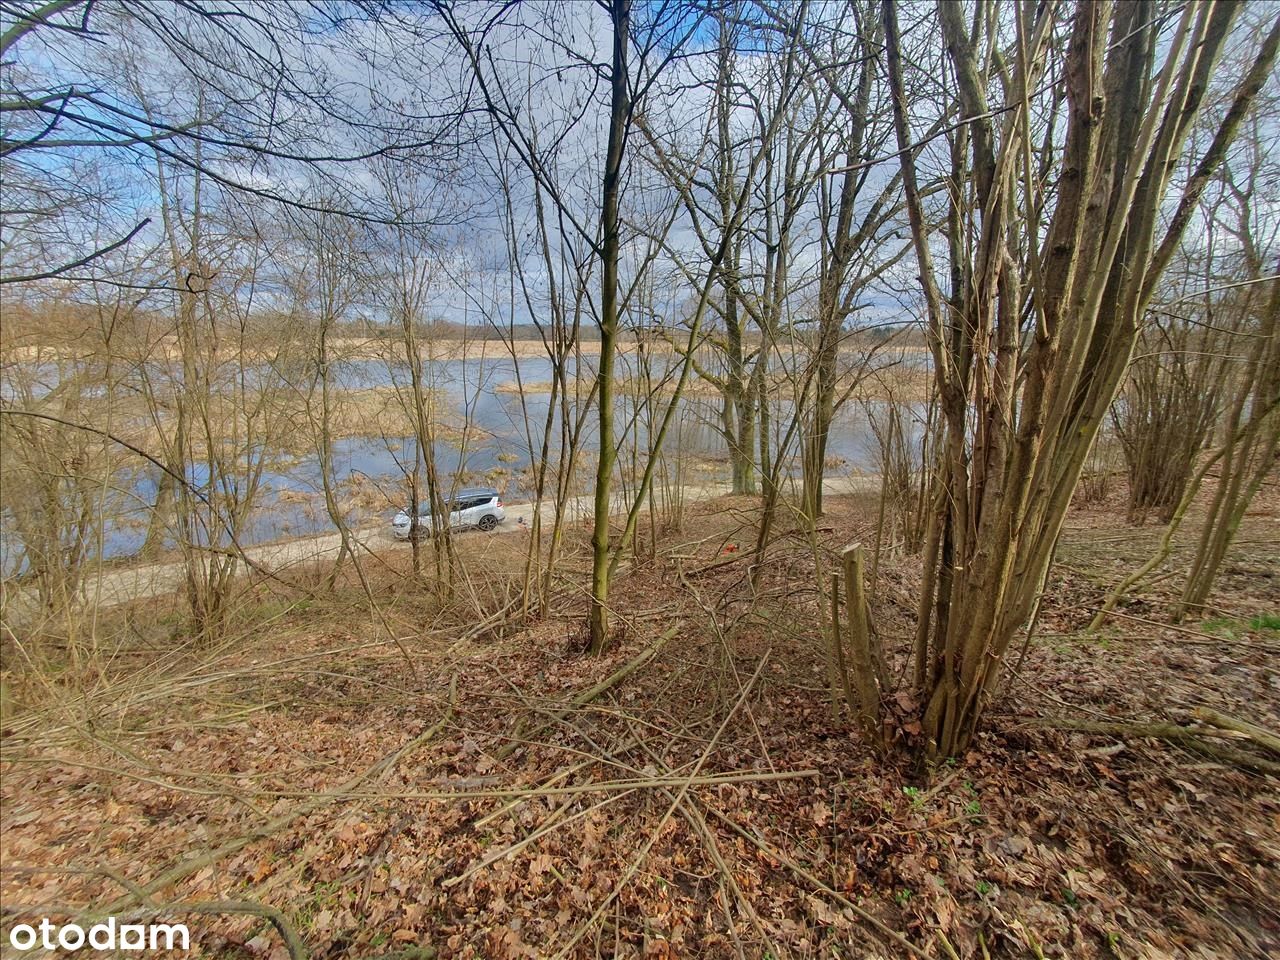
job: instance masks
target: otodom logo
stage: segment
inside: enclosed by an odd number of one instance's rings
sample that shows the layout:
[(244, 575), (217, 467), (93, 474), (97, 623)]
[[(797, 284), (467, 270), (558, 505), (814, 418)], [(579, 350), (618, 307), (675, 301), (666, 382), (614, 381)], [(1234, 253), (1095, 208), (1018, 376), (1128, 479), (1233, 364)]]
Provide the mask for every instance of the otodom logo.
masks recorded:
[(185, 924), (118, 924), (115, 917), (109, 917), (105, 921), (86, 928), (74, 923), (59, 925), (46, 918), (36, 925), (18, 923), (9, 930), (8, 941), (11, 947), (20, 951), (28, 951), (37, 949), (74, 951), (87, 947), (98, 951), (189, 950), (189, 932)]

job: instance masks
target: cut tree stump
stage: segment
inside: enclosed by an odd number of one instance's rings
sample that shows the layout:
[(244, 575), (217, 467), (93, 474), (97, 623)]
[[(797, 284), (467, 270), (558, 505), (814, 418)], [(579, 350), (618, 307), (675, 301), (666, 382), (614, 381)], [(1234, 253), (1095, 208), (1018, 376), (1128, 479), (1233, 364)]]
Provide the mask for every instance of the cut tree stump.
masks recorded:
[(857, 693), (856, 709), (860, 726), (869, 743), (879, 750), (884, 746), (880, 691), (876, 668), (877, 659), (868, 627), (866, 599), (863, 575), (864, 560), (862, 544), (854, 543), (844, 548), (841, 553), (845, 578), (846, 622), (854, 669), (854, 683)]

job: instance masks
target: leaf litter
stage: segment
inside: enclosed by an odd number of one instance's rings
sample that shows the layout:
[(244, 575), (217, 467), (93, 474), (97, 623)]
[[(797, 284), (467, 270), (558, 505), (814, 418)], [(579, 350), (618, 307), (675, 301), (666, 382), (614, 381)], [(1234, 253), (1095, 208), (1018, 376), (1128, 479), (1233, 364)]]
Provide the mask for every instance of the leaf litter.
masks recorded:
[[(1159, 621), (1159, 595), (1131, 600), (1098, 636), (1082, 631), (1117, 574), (1106, 539), (1127, 532), (1116, 506), (1073, 515), (1030, 653), (991, 706), (986, 728), (967, 755), (925, 771), (901, 751), (879, 759), (861, 744), (852, 721), (831, 715), (812, 553), (799, 531), (772, 547), (753, 603), (746, 578), (749, 536), (749, 502), (729, 499), (697, 506), (701, 543), (635, 566), (616, 589), (625, 636), (604, 658), (584, 658), (578, 646), (580, 611), (465, 645), (427, 634), (411, 642), (416, 682), (393, 647), (372, 645), (338, 617), (303, 610), (234, 655), (244, 673), (143, 704), (115, 721), (26, 728), (3, 738), (3, 897), (7, 924), (32, 915), (91, 918), (107, 909), (189, 919), (195, 956), (288, 957), (280, 935), (261, 915), (189, 915), (183, 905), (241, 901), (277, 908), (313, 957), (907, 957), (1262, 957), (1280, 954), (1280, 801), (1276, 781), (1161, 739), (1094, 735), (1057, 726), (1061, 718), (1174, 719), (1207, 705), (1274, 730), (1280, 726), (1275, 632), (1250, 632), (1248, 618), (1277, 609), (1273, 547), (1255, 536), (1214, 600), (1221, 618), (1239, 627), (1224, 643), (1199, 642)], [(906, 657), (918, 563), (905, 556), (884, 561), (872, 612), (899, 669)], [(819, 536), (827, 547), (873, 535), (874, 504), (854, 496), (833, 500)], [(909, 696), (894, 704), (904, 742), (918, 736)], [(1246, 520), (1246, 529), (1274, 529), (1275, 504)], [(259, 678), (253, 663), (284, 664)], [(229, 704), (252, 710), (227, 722)], [(580, 695), (624, 674), (589, 700)]]

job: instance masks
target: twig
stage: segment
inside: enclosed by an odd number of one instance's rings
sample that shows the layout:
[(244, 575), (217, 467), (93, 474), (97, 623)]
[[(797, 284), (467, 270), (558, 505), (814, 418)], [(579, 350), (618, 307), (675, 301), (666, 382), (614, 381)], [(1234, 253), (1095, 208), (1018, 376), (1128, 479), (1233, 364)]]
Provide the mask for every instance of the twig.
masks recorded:
[(610, 905), (639, 869), (668, 821), (687, 793), (692, 784), (698, 780), (698, 774), (718, 743), (720, 737), (753, 688), (769, 658), (769, 651), (765, 652), (750, 680), (744, 686), (734, 706), (729, 710), (712, 739), (700, 756), (691, 775), (683, 779), (674, 799), (643, 846), (633, 857), (632, 862), (623, 876), (592, 914), (555, 955), (556, 960), (563, 960), (594, 924), (598, 922)]
[(539, 827), (521, 840), (490, 854), (463, 873), (447, 879), (440, 884), (443, 889), (449, 889), (462, 883), (477, 872), (519, 852), (559, 826), (565, 826), (624, 798), (632, 794), (635, 790), (629, 790), (606, 797), (587, 807), (560, 823), (560, 818), (566, 810), (574, 801), (570, 799), (550, 814)]
[[(542, 733), (567, 716), (575, 709), (582, 707), (616, 685), (653, 659), (662, 648), (679, 630), (681, 624), (677, 623), (670, 628), (653, 644), (647, 648), (639, 655), (599, 683), (575, 697), (567, 706), (553, 713), (553, 719), (542, 724), (526, 735), (522, 735), (526, 739), (530, 739)], [(520, 744), (513, 741), (495, 753), (496, 760), (504, 760), (518, 749)]]
[(918, 957), (931, 960), (930, 954), (913, 944), (873, 915), (834, 889), (774, 848), (765, 843), (748, 830), (714, 807), (707, 805), (707, 810), (766, 855), (784, 865), (799, 877), (831, 897), (843, 906), (850, 909), (892, 942)]
[(937, 934), (948, 956), (953, 960), (961, 960), (954, 947), (950, 942), (943, 930), (939, 927)]
[[(457, 696), (457, 674), (451, 678), (449, 700), (443, 717), (434, 725), (339, 787), (314, 795), (294, 809), (243, 835), (203, 854), (187, 858), (164, 871), (142, 889), (143, 894), (148, 896), (168, 887), (208, 865), (212, 864), (262, 838), (270, 835), (297, 819), (349, 794), (360, 784), (389, 772), (400, 760), (430, 740), (446, 727), (452, 718)], [(106, 914), (116, 913), (129, 905), (126, 900), (113, 902), (105, 910)]]

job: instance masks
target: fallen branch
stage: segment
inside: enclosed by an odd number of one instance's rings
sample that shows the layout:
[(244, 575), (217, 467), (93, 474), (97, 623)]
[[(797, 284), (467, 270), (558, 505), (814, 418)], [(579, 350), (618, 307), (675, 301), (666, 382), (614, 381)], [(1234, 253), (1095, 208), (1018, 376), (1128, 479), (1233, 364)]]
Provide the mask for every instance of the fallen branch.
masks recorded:
[[(444, 715), (437, 723), (347, 782), (331, 790), (314, 795), (294, 809), (215, 849), (182, 861), (162, 873), (141, 889), (142, 896), (149, 896), (174, 884), (199, 870), (228, 856), (256, 841), (277, 832), (295, 820), (348, 795), (357, 787), (368, 780), (381, 777), (392, 769), (401, 759), (433, 738), (448, 725), (452, 718), (457, 696), (457, 674), (451, 678), (449, 699)], [(104, 911), (104, 915), (116, 914), (129, 906), (129, 898), (111, 903)]]
[(1280, 736), (1258, 725), (1226, 715), (1205, 707), (1194, 709), (1193, 714), (1197, 719), (1216, 727), (1242, 734), (1260, 746), (1273, 754), (1280, 755)]
[(158, 911), (166, 915), (185, 913), (194, 913), (208, 915), (239, 914), (257, 916), (270, 922), (283, 939), (291, 960), (305, 960), (310, 956), (302, 941), (280, 910), (269, 905), (250, 901), (229, 900), (221, 901), (169, 904)]
[[(1173, 632), (1186, 639), (1177, 641), (1182, 645), (1198, 645), (1216, 647), (1245, 647), (1251, 650), (1256, 650), (1260, 647), (1268, 649), (1267, 645), (1259, 643), (1256, 639), (1239, 639), (1207, 633), (1176, 624), (1163, 622), (1113, 609), (1106, 612), (1106, 617), (1113, 617), (1158, 628), (1164, 632)], [(1164, 638), (1155, 637), (1129, 636), (1126, 640), (1158, 641)], [(1097, 611), (1101, 608), (1081, 604), (1077, 609), (1083, 609), (1087, 611)], [(1095, 629), (1091, 623), (1085, 632), (1091, 632)], [(1058, 636), (1070, 636), (1070, 634), (1058, 634)]]
[(1209, 737), (1219, 737), (1229, 739), (1242, 739), (1240, 734), (1193, 725), (1185, 725), (1172, 722), (1134, 722), (1122, 721), (1110, 722), (1061, 718), (1047, 718), (1037, 725), (1090, 734), (1106, 735), (1127, 738), (1151, 738), (1175, 740)]
[(1132, 722), (1104, 722), (1056, 718), (1044, 721), (1041, 725), (1090, 734), (1096, 734), (1128, 739), (1154, 738), (1177, 742), (1200, 753), (1239, 767), (1280, 777), (1280, 764), (1234, 748), (1206, 742), (1215, 738), (1239, 741), (1253, 739), (1237, 730), (1210, 726), (1185, 725), (1169, 722), (1136, 723)]
[[(532, 740), (554, 726), (574, 711), (597, 699), (600, 695), (612, 688), (653, 659), (678, 631), (681, 624), (677, 623), (670, 628), (653, 644), (647, 648), (639, 655), (597, 684), (575, 697), (564, 707), (552, 712), (548, 720), (525, 735), (518, 727), (515, 736), (523, 740)], [(514, 740), (497, 751), (494, 757), (499, 760), (506, 759), (523, 744)]]
[(1280, 777), (1280, 763), (1267, 760), (1245, 751), (1239, 750), (1223, 745), (1194, 740), (1187, 740), (1184, 745), (1189, 749), (1215, 760), (1234, 766), (1271, 776)]
[(786, 867), (796, 875), (832, 898), (842, 906), (852, 911), (890, 941), (915, 956), (930, 960), (930, 954), (914, 944), (870, 913), (793, 861), (780, 851), (772, 847), (713, 806), (705, 805), (708, 811), (736, 833), (757, 847), (762, 853)]
[[(447, 791), (383, 791), (345, 792), (332, 799), (386, 799), (435, 800), (513, 798), (526, 799), (539, 796), (562, 796), (643, 789), (661, 789), (681, 785), (710, 786), (816, 778), (821, 776), (820, 770), (810, 769), (756, 772), (752, 771), (738, 771), (689, 777), (681, 776), (609, 780), (574, 784)], [(297, 793), (266, 791), (252, 796), (275, 797), (297, 797)]]

